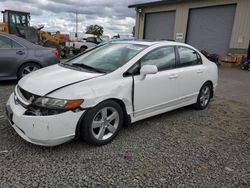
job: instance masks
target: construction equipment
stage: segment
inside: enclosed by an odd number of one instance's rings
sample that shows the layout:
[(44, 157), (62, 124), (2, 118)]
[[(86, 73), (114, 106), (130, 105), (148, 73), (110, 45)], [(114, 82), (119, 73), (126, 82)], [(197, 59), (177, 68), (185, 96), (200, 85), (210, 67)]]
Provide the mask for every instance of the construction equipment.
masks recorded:
[(3, 23), (0, 23), (0, 32), (5, 32), (7, 33), (16, 35), (20, 37), (24, 38), (29, 41), (43, 46), (48, 47), (56, 48), (60, 56), (64, 56), (64, 48), (63, 50), (59, 43), (60, 41), (60, 32), (58, 31), (54, 34), (52, 34), (48, 32), (42, 30), (43, 26), (37, 28), (30, 26), (30, 14), (29, 12), (25, 12), (10, 10), (4, 10), (3, 12), (2, 10), (3, 16)]
[(249, 40), (249, 44), (247, 52), (247, 56), (245, 57), (246, 56), (242, 56), (241, 61), (241, 66), (242, 70), (249, 70), (250, 72), (250, 42)]

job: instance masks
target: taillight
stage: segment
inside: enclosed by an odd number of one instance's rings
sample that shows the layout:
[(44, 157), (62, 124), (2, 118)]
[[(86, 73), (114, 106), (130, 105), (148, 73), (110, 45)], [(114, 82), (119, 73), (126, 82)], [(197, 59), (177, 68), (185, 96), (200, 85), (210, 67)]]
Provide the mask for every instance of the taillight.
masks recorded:
[(55, 49), (53, 49), (52, 52), (55, 57), (58, 57), (59, 55), (58, 51)]

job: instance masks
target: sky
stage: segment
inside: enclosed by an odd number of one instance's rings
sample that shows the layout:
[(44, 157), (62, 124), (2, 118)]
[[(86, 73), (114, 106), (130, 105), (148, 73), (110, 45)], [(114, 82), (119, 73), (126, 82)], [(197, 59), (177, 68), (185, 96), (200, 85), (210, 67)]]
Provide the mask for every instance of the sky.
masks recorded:
[[(104, 34), (112, 36), (118, 34), (132, 34), (132, 29), (135, 24), (135, 8), (128, 8), (128, 5), (140, 3), (150, 2), (156, 0), (0, 0), (0, 9), (3, 10), (7, 9), (23, 11), (31, 13), (31, 25), (36, 26), (41, 25), (45, 25), (44, 30), (53, 32), (58, 31), (64, 33), (71, 32), (75, 32), (75, 26), (76, 12), (78, 12), (78, 32), (85, 32), (86, 26), (95, 24), (100, 25), (104, 27)], [(2, 15), (0, 20), (2, 21)]]

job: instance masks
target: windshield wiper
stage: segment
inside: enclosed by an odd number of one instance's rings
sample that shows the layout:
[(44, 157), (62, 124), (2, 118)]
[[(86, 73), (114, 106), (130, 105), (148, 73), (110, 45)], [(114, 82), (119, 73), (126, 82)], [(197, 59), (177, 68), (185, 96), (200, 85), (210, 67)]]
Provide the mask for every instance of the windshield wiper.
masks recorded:
[[(77, 70), (78, 68), (79, 70), (79, 66), (71, 65), (73, 64), (64, 63), (60, 63), (61, 66), (65, 66), (70, 67)], [(81, 68), (81, 67), (80, 66), (80, 68)]]
[(70, 65), (75, 66), (77, 66), (85, 69), (92, 70), (99, 73), (107, 73), (103, 70), (101, 70), (87, 65), (78, 63), (74, 63)]

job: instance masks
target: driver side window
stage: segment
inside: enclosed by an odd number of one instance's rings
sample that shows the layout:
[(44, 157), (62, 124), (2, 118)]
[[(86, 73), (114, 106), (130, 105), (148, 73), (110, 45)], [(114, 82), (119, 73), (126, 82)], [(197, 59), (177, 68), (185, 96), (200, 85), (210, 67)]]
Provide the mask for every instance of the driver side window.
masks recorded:
[(174, 68), (175, 66), (175, 60), (176, 62), (175, 56), (175, 52), (174, 47), (163, 47), (156, 49), (146, 55), (140, 60), (141, 66), (141, 67), (144, 65), (156, 65), (158, 69), (158, 71), (160, 71)]

